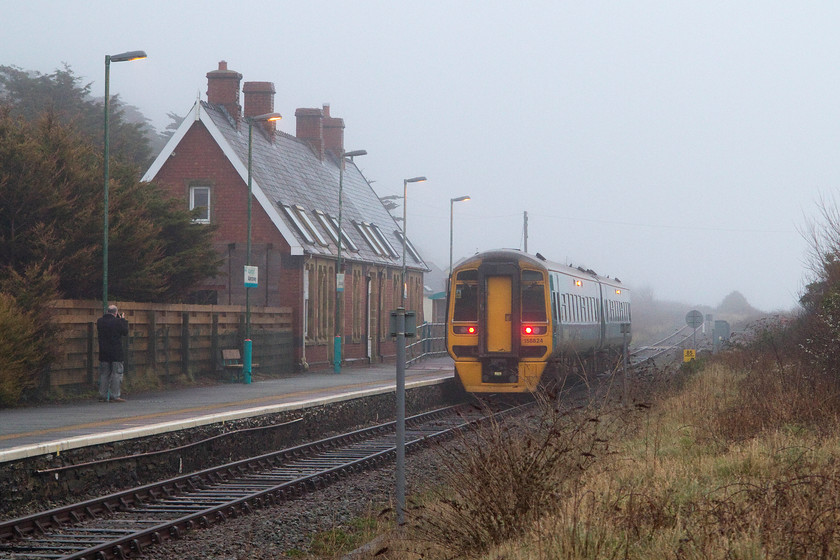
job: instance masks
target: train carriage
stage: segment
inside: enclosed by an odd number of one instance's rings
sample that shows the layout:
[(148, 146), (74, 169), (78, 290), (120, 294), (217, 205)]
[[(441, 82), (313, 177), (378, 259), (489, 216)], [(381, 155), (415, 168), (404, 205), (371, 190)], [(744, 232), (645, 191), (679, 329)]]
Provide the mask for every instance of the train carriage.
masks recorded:
[(630, 293), (618, 280), (601, 277), (591, 271), (548, 262), (539, 255), (533, 256), (520, 251), (504, 249), (480, 253), (459, 262), (450, 275), (447, 311), (447, 349), (455, 362), (456, 374), (468, 392), (519, 393), (534, 391), (548, 367), (556, 367), (563, 357), (596, 353), (620, 346), (625, 341), (622, 325), (630, 323)]

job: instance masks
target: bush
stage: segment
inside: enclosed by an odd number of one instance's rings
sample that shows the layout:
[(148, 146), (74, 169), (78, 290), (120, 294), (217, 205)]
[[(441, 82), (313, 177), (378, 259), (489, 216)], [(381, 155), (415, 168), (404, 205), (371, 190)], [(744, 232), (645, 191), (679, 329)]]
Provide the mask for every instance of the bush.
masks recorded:
[(21, 309), (9, 294), (0, 292), (0, 362), (0, 406), (11, 406), (17, 404), (24, 390), (37, 387), (39, 378), (36, 366), (42, 361), (38, 345), (32, 342), (39, 339), (38, 326), (32, 316)]

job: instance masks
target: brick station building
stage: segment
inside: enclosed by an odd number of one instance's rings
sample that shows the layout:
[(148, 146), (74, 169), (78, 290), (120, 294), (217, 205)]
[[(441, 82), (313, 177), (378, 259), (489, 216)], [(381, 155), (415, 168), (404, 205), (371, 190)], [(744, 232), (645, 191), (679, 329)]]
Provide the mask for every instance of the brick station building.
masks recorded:
[[(343, 157), (344, 119), (331, 116), (328, 104), (320, 108), (300, 108), (295, 111), (296, 136), (277, 131), (274, 122), (253, 123), (251, 136), (252, 158), (251, 265), (259, 266), (259, 286), (250, 290), (250, 308), (283, 306), (292, 308), (296, 363), (303, 367), (326, 368), (332, 363), (336, 321), (336, 276), (338, 260), (340, 165), (344, 164), (341, 218), (341, 257), (345, 278), (342, 305), (343, 362), (378, 362), (396, 355), (388, 330), (390, 311), (399, 307), (401, 294), (402, 231), (352, 160)], [(198, 100), (143, 178), (164, 188), (187, 208), (200, 210), (199, 222), (217, 225), (213, 244), (225, 262), (222, 276), (206, 280), (200, 292), (202, 303), (245, 305), (244, 273), (247, 239), (249, 118), (274, 112), (275, 86), (270, 82), (241, 82), (243, 75), (230, 69), (223, 60), (217, 69), (207, 73), (207, 101)], [(409, 240), (406, 258), (408, 297), (407, 309), (417, 310), (417, 323), (422, 321), (423, 274), (428, 268)], [(240, 87), (244, 96), (244, 107), (240, 107)]]

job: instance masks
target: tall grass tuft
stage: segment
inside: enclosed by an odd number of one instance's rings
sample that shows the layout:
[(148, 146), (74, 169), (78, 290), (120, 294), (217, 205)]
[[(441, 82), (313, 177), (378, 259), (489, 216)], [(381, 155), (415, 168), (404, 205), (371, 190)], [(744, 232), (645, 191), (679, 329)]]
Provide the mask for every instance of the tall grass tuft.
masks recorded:
[(457, 445), (449, 445), (440, 452), (445, 456), (446, 486), (434, 492), (435, 500), (415, 512), (413, 523), (416, 534), (437, 544), (450, 555), (457, 557), (485, 552), (510, 540), (527, 534), (561, 503), (576, 495), (582, 475), (599, 461), (604, 461), (610, 456), (609, 433), (618, 427), (594, 407), (583, 407), (572, 410), (562, 410), (555, 401), (542, 397), (533, 413), (513, 423), (502, 423), (492, 417), (488, 424), (460, 435)]

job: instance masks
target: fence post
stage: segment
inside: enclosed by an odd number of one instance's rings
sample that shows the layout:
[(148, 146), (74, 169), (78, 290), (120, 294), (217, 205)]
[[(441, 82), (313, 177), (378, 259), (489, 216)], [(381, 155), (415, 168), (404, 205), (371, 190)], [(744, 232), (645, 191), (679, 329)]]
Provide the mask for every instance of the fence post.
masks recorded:
[(219, 316), (218, 312), (213, 312), (211, 316), (211, 372), (215, 373), (218, 367), (218, 362), (220, 354), (218, 324), (219, 326)]
[(94, 376), (94, 322), (87, 322), (87, 380), (89, 384), (96, 384), (97, 382)]
[(150, 365), (153, 372), (157, 373), (157, 315), (155, 310), (152, 309), (148, 311), (149, 328), (148, 337), (148, 354), (147, 363)]
[(189, 375), (190, 357), (189, 317), (189, 312), (182, 312), (181, 339), (182, 372), (185, 375)]

